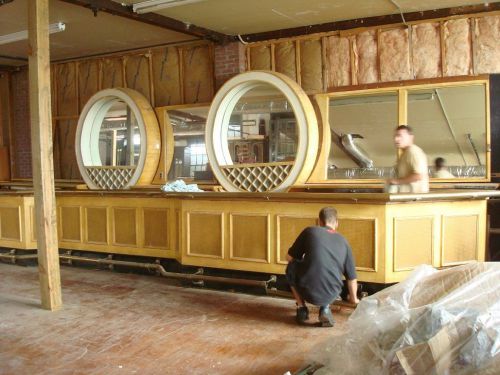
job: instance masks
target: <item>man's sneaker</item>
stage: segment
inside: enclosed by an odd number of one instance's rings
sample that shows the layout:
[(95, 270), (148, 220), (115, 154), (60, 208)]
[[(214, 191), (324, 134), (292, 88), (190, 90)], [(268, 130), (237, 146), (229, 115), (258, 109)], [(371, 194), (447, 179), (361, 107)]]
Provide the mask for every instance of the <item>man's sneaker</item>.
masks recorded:
[(296, 312), (296, 320), (298, 324), (302, 324), (307, 320), (309, 319), (309, 311), (307, 307), (305, 306), (298, 306)]
[(319, 321), (322, 327), (333, 327), (335, 323), (335, 321), (329, 306), (324, 307), (323, 305), (320, 309), (319, 314)]

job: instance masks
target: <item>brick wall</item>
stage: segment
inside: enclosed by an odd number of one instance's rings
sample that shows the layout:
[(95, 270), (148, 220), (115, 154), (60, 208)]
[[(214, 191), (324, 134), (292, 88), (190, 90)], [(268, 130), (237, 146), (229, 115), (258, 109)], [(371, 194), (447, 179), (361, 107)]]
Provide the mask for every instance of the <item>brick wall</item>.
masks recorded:
[(236, 75), (245, 71), (246, 70), (245, 51), (244, 45), (239, 42), (235, 42), (220, 46), (215, 46), (214, 57), (214, 61), (215, 79), (216, 89), (218, 89), (229, 79)]
[(26, 69), (12, 74), (11, 88), (12, 102), (11, 100), (12, 112), (12, 135), (11, 133), (13, 148), (11, 158), (11, 169), (13, 178), (32, 178), (31, 143), (30, 123), (29, 102), (29, 88), (28, 73)]

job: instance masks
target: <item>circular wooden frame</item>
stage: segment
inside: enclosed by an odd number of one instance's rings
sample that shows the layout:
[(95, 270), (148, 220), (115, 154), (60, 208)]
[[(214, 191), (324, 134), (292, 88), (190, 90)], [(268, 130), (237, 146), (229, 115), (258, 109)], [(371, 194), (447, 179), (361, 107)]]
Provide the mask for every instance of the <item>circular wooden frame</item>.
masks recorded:
[[(90, 189), (124, 189), (136, 186), (151, 184), (159, 164), (161, 140), (158, 122), (154, 111), (145, 97), (135, 90), (124, 88), (114, 88), (100, 91), (91, 97), (84, 107), (80, 115), (76, 132), (75, 145), (76, 158), (81, 175)], [(98, 148), (99, 131), (103, 120), (108, 110), (118, 100), (122, 100), (130, 107), (136, 117), (139, 129), (141, 144), (138, 163), (134, 168), (102, 166)], [(105, 181), (116, 177), (116, 181)], [(95, 170), (102, 173), (97, 177)]]
[[(319, 138), (317, 121), (313, 107), (308, 97), (298, 84), (283, 74), (269, 71), (251, 71), (239, 75), (231, 79), (223, 85), (216, 95), (209, 110), (205, 135), (207, 153), (213, 171), (217, 179), (224, 189), (231, 192), (251, 191), (269, 191), (280, 192), (288, 190), (292, 185), (305, 183), (310, 175), (314, 167), (318, 150)], [(287, 170), (284, 177), (279, 183), (270, 184), (271, 188), (260, 187), (256, 190), (251, 180), (248, 185), (251, 189), (236, 184), (224, 171), (222, 167), (234, 169), (240, 165), (233, 164), (229, 151), (227, 139), (229, 120), (235, 106), (244, 94), (263, 83), (272, 85), (282, 93), (291, 105), (297, 122), (298, 138), (297, 154), (294, 163)], [(259, 173), (273, 173), (272, 167), (283, 168), (283, 163), (261, 163), (252, 167), (252, 164), (244, 166), (251, 175), (255, 174), (251, 169), (260, 167)]]

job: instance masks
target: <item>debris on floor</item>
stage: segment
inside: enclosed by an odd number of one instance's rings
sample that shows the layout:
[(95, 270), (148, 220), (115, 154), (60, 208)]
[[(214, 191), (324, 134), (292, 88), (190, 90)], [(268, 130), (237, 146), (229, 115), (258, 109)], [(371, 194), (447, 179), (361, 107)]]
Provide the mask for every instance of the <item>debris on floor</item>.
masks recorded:
[(313, 350), (309, 362), (323, 364), (313, 375), (336, 374), (483, 374), (499, 374), (500, 367), (500, 263), (471, 263), (465, 265), (438, 271), (429, 266), (420, 266), (404, 281), (364, 299), (349, 319), (346, 333), (331, 338)]

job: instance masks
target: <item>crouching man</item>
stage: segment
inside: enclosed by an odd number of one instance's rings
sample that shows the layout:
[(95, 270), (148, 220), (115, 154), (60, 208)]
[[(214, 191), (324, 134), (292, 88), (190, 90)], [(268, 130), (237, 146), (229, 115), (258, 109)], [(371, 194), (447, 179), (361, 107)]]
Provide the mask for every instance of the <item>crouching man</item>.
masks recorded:
[(347, 280), (350, 303), (359, 303), (356, 293), (357, 289), (357, 281), (354, 260), (350, 246), (345, 238), (335, 231), (338, 225), (337, 218), (337, 211), (331, 207), (324, 207), (319, 213), (319, 226), (308, 227), (302, 231), (288, 252), (286, 275), (297, 305), (296, 321), (302, 325), (309, 317), (309, 312), (305, 302), (320, 306), (319, 321), (323, 327), (332, 327), (335, 322), (329, 306), (341, 293), (343, 283), (342, 274)]

